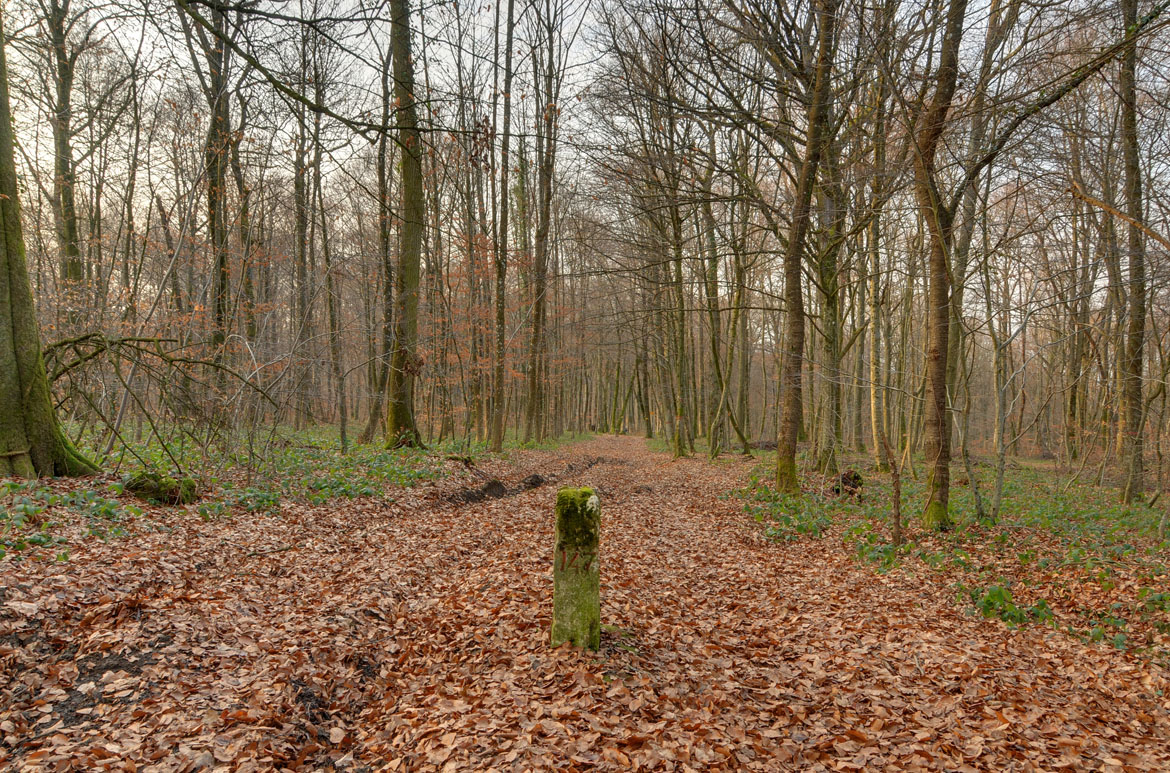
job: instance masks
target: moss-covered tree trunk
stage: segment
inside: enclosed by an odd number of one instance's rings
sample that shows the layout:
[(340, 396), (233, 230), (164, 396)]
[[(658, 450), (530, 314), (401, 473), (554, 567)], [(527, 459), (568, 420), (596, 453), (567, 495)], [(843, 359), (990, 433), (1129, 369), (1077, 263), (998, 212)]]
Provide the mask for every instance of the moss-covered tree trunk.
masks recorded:
[(577, 647), (583, 647), (596, 651), (600, 645), (599, 546), (600, 522), (600, 506), (598, 498), (590, 488), (577, 489), (565, 488), (558, 492), (556, 507), (556, 530), (554, 558), (554, 607), (551, 634), (551, 645), (555, 647), (567, 641)]
[[(95, 472), (95, 467), (78, 453), (66, 437), (55, 415), (43, 360), (21, 226), (6, 65), (3, 49), (0, 45), (0, 227), (3, 233), (0, 239), (0, 476), (32, 477), (62, 475), (80, 475)], [(0, 40), (3, 40), (3, 22), (0, 18)]]
[(399, 106), (399, 143), (402, 149), (400, 249), (396, 279), (395, 339), (390, 372), (390, 402), (387, 420), (387, 444), (391, 446), (422, 446), (421, 438), (415, 422), (413, 406), (415, 378), (423, 364), (416, 351), (418, 340), (418, 311), (421, 253), (426, 219), (421, 160), (422, 142), (418, 126), (410, 32), (410, 0), (394, 0), (391, 4), (393, 61), (395, 96)]

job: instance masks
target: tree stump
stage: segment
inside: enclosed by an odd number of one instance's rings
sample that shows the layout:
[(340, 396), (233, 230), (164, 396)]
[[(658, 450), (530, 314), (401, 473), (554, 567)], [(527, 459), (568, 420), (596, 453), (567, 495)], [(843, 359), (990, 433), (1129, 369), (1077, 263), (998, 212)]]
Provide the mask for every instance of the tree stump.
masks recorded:
[(554, 564), (554, 605), (550, 644), (555, 647), (567, 641), (573, 645), (596, 651), (600, 646), (599, 540), (600, 532), (600, 501), (591, 488), (563, 488), (557, 494)]

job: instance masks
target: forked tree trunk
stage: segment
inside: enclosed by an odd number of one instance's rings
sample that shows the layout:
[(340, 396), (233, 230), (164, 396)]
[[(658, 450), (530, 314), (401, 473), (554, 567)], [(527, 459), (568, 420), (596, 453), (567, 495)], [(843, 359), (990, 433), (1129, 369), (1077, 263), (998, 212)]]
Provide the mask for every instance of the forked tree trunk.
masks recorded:
[(948, 252), (953, 233), (953, 213), (941, 199), (936, 180), (936, 157), (958, 81), (958, 60), (967, 0), (952, 0), (948, 8), (934, 95), (921, 116), (916, 137), (915, 194), (929, 234), (928, 269), (929, 281), (927, 319), (927, 399), (925, 405), (926, 443), (926, 461), (930, 468), (928, 475), (928, 498), (923, 518), (926, 528), (943, 530), (950, 527), (949, 507), (951, 418), (948, 406), (947, 371), (951, 316), (951, 280)]
[(835, 42), (837, 0), (823, 0), (819, 6), (820, 25), (814, 87), (808, 113), (808, 134), (805, 158), (802, 163), (792, 215), (791, 230), (784, 255), (786, 324), (781, 379), (782, 404), (777, 446), (777, 489), (797, 494), (800, 489), (795, 457), (802, 416), (802, 371), (804, 358), (805, 328), (802, 282), (802, 262), (805, 240), (809, 225), (812, 194), (828, 130), (830, 87), (830, 80)]

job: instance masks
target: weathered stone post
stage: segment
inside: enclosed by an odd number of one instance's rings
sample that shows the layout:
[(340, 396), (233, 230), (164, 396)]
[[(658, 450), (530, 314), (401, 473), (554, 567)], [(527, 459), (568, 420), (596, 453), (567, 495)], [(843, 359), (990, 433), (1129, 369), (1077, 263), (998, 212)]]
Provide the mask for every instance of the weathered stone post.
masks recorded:
[(568, 640), (574, 646), (598, 650), (600, 645), (599, 546), (600, 524), (600, 501), (590, 488), (564, 488), (558, 492), (556, 504), (556, 531), (554, 561), (554, 605), (550, 644), (555, 647)]

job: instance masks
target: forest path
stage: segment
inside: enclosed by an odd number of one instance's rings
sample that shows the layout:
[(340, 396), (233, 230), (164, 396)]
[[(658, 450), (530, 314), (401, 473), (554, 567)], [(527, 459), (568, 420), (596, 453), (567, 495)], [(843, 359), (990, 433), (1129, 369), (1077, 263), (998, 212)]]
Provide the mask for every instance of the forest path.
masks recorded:
[[(633, 437), (601, 437), (549, 451), (521, 451), (437, 484), (391, 493), (393, 505), (375, 500), (316, 508), (283, 507), (280, 515), (177, 523), (171, 532), (153, 532), (81, 550), (65, 566), (17, 565), (0, 614), (3, 675), (18, 685), (0, 706), (0, 768), (123, 769), (153, 770), (385, 769), (400, 770), (839, 770), (1170, 769), (1170, 710), (1165, 673), (1132, 655), (1086, 644), (1039, 626), (1017, 630), (967, 614), (955, 604), (954, 590), (902, 571), (878, 576), (833, 538), (771, 544), (728, 491), (745, 484), (755, 463), (741, 458), (672, 460)], [(602, 651), (597, 654), (548, 649), (554, 494), (558, 485), (592, 485), (602, 498)], [(531, 472), (557, 479), (503, 498), (463, 503), (458, 494), (494, 475), (515, 491)]]

